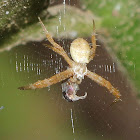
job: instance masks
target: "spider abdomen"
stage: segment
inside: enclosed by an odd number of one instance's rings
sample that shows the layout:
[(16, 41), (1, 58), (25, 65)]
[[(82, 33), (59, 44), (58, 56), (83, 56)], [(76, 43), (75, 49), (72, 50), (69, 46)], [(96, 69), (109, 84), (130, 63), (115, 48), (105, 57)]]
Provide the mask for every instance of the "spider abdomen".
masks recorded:
[(70, 50), (71, 55), (73, 60), (78, 63), (89, 63), (90, 49), (90, 47), (87, 41), (82, 38), (78, 38), (76, 39), (71, 43)]

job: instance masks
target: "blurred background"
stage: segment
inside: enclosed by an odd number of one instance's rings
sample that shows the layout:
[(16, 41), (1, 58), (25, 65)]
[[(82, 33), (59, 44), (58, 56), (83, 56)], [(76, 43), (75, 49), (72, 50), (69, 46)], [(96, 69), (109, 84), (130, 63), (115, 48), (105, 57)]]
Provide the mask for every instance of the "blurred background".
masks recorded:
[[(140, 61), (139, 63), (140, 42), (139, 38), (140, 34), (140, 2), (137, 0), (106, 0), (102, 1), (96, 0), (26, 0), (22, 1), (14, 0), (0, 0), (0, 139), (3, 140), (58, 140), (130, 140), (140, 140), (140, 81)], [(66, 51), (70, 57), (69, 47), (73, 39), (81, 36), (91, 44), (91, 35), (93, 30), (92, 21), (95, 20), (97, 36), (96, 35), (98, 45), (95, 58), (88, 65), (88, 69), (100, 75), (109, 81), (120, 91), (122, 102), (118, 102), (113, 105), (114, 96), (109, 93), (107, 89), (96, 84), (96, 83), (85, 77), (77, 94), (82, 96), (86, 91), (88, 95), (86, 99), (75, 102), (68, 102), (62, 98), (62, 94), (61, 83), (42, 89), (26, 91), (21, 91), (17, 88), (49, 77), (66, 69), (68, 66), (62, 57), (45, 47), (43, 44), (48, 42), (38, 21), (38, 17), (40, 17), (48, 30), (51, 34), (57, 43), (61, 45)]]

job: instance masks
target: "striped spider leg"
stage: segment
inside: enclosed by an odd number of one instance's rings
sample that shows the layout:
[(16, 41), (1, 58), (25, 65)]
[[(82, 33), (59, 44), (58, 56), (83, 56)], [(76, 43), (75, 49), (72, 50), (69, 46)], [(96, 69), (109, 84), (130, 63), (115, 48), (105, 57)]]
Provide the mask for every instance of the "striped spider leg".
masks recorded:
[(91, 46), (90, 52), (89, 61), (93, 60), (93, 59), (95, 55), (97, 45), (96, 44), (96, 39), (95, 34), (96, 36), (95, 23), (93, 19), (93, 32), (91, 38), (92, 44), (92, 48)]
[[(110, 92), (111, 93), (117, 98), (113, 101), (116, 102), (118, 101), (121, 100), (120, 97), (121, 95), (118, 90), (111, 85), (111, 83), (95, 73), (92, 72), (88, 70), (86, 76), (90, 78), (90, 79), (94, 81), (98, 84), (107, 88)], [(93, 31), (91, 39), (92, 43), (92, 47), (90, 53), (89, 61), (90, 59), (90, 61), (94, 59), (92, 58), (94, 58), (97, 46), (96, 43), (96, 39), (95, 35), (96, 35), (95, 23), (93, 19)]]
[(114, 102), (121, 101), (120, 97), (121, 95), (118, 90), (111, 85), (111, 83), (102, 77), (93, 72), (92, 72), (88, 70), (86, 76), (90, 78), (90, 79), (94, 81), (101, 86), (106, 87), (109, 91), (111, 93), (116, 97), (114, 101)]
[(55, 52), (62, 56), (69, 65), (70, 66), (72, 66), (73, 62), (68, 56), (67, 54), (61, 46), (55, 42), (51, 35), (49, 34), (45, 26), (39, 17), (38, 18), (43, 29), (46, 35), (46, 37), (48, 40), (52, 45), (53, 46), (47, 45), (45, 46), (48, 47), (54, 51)]
[(23, 90), (36, 89), (41, 88), (48, 87), (52, 85), (62, 81), (74, 75), (73, 70), (70, 68), (53, 76), (47, 79), (41, 80), (38, 81), (34, 83), (27, 86), (23, 86), (18, 88), (18, 89)]
[[(40, 80), (33, 84), (31, 84), (27, 86), (19, 87), (20, 90), (26, 90), (40, 88), (48, 87), (49, 86), (55, 84), (64, 80), (72, 76), (74, 75), (72, 74), (74, 74), (72, 69), (70, 68), (65, 71), (55, 75), (50, 78), (42, 80)], [(62, 47), (54, 41), (51, 35), (49, 34), (40, 18), (38, 18), (43, 29), (46, 35), (46, 37), (48, 40), (53, 46), (47, 45), (45, 46), (51, 48), (53, 51), (61, 55), (62, 57), (63, 55), (63, 57), (70, 66), (71, 67), (73, 63), (73, 62), (68, 56)]]

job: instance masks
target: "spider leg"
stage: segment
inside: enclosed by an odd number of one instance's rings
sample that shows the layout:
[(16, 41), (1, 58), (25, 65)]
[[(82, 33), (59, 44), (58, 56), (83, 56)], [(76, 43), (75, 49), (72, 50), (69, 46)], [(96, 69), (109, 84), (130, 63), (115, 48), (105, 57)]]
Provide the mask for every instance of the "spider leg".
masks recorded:
[(51, 45), (47, 44), (42, 44), (46, 46), (44, 47), (48, 47), (48, 48), (53, 50), (55, 52), (59, 54), (61, 53), (61, 50), (59, 50)]
[(93, 31), (91, 39), (92, 43), (92, 47), (90, 51), (90, 55), (89, 60), (90, 61), (94, 58), (97, 45), (96, 44), (96, 39), (95, 34), (96, 36), (95, 23), (93, 19)]
[(20, 87), (17, 89), (24, 90), (34, 89), (47, 87), (62, 81), (72, 76), (73, 76), (74, 73), (72, 69), (70, 68), (53, 76), (47, 79), (41, 80), (38, 81), (34, 83), (27, 86)]
[(46, 37), (51, 44), (54, 46), (52, 47), (51, 48), (51, 49), (60, 55), (63, 56), (63, 57), (70, 66), (72, 66), (73, 62), (68, 56), (67, 54), (61, 46), (55, 42), (51, 35), (49, 34), (45, 26), (39, 17), (38, 18), (40, 23), (46, 35)]
[(117, 98), (113, 101), (116, 102), (118, 101), (121, 100), (120, 97), (121, 95), (118, 90), (111, 85), (111, 83), (100, 76), (95, 73), (92, 72), (88, 70), (86, 76), (90, 78), (90, 79), (94, 81), (100, 85), (106, 87), (110, 92), (111, 93)]

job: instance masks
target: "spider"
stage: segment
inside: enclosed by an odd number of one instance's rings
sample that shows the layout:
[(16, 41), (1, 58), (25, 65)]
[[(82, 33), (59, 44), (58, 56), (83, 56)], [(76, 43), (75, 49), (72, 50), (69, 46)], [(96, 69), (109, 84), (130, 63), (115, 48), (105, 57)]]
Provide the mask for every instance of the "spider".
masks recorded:
[(68, 100), (69, 101), (76, 101), (80, 99), (84, 99), (87, 97), (87, 93), (86, 92), (84, 96), (80, 96), (76, 95), (77, 90), (79, 90), (79, 86), (84, 78), (84, 76), (86, 76), (101, 86), (106, 87), (109, 91), (111, 93), (115, 96), (115, 98), (114, 102), (121, 100), (120, 97), (121, 95), (118, 90), (111, 85), (111, 83), (95, 73), (88, 70), (87, 68), (87, 64), (94, 58), (97, 45), (96, 44), (96, 40), (95, 35), (96, 35), (94, 19), (93, 22), (93, 33), (91, 37), (92, 44), (91, 48), (89, 45), (87, 41), (82, 38), (78, 38), (74, 40), (71, 44), (70, 48), (70, 52), (72, 59), (69, 58), (67, 54), (61, 46), (55, 42), (51, 35), (48, 32), (40, 18), (38, 17), (40, 23), (46, 35), (46, 37), (51, 44), (53, 46), (46, 46), (53, 50), (55, 52), (62, 56), (69, 65), (68, 69), (53, 76), (47, 79), (41, 80), (27, 86), (23, 86), (18, 88), (21, 90), (25, 90), (42, 88), (47, 87), (62, 81), (66, 79), (69, 79), (64, 83), (62, 85), (62, 90), (64, 98)]

